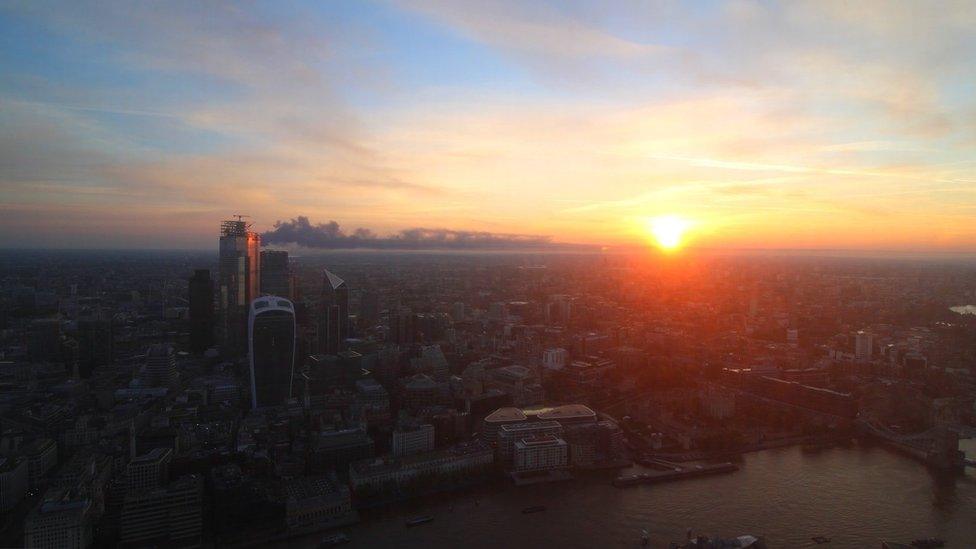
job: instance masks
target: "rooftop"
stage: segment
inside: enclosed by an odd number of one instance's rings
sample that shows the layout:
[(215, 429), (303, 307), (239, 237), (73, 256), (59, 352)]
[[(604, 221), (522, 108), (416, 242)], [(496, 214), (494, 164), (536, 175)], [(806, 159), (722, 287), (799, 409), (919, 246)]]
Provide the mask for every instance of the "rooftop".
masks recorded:
[(523, 421), (527, 419), (527, 417), (521, 409), (513, 407), (508, 407), (504, 408), (499, 408), (484, 418), (485, 423), (502, 423)]
[(541, 420), (559, 420), (596, 418), (596, 413), (584, 404), (570, 404), (560, 406), (544, 408), (528, 411), (526, 413), (531, 415), (535, 415)]
[(338, 276), (327, 269), (323, 269), (323, 274), (333, 290), (339, 289), (341, 287), (345, 284), (344, 280)]

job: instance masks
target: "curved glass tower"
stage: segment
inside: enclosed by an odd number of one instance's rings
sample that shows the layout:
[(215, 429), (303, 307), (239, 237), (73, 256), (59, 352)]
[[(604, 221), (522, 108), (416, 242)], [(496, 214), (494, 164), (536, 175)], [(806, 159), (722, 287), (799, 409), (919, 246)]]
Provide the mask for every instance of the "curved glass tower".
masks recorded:
[(251, 302), (249, 314), (248, 331), (252, 403), (252, 408), (280, 405), (292, 395), (296, 341), (296, 329), (294, 308), (291, 302), (285, 298), (274, 296), (264, 296)]

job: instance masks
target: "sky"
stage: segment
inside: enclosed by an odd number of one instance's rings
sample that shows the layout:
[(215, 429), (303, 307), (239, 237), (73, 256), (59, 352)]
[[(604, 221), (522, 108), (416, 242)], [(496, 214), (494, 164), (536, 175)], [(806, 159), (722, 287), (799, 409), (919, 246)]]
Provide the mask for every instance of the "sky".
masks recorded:
[(559, 1), (219, 2), (60, 2), (0, 0), (0, 247), (87, 248), (214, 248), (220, 220), (246, 213), (257, 231), (273, 231), (276, 222), (335, 228), (345, 235), (457, 234), (613, 247), (646, 244), (649, 218), (674, 215), (688, 222), (688, 246), (720, 248), (976, 251), (976, 2), (831, 1)]

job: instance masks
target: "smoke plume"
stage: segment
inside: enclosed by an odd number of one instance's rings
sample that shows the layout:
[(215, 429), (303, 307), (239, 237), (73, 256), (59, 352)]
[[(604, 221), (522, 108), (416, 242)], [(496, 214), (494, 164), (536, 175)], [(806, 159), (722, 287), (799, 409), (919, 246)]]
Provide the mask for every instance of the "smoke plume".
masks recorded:
[(430, 249), (475, 250), (524, 249), (578, 249), (583, 247), (573, 245), (554, 243), (549, 236), (422, 228), (405, 229), (385, 237), (379, 236), (369, 229), (359, 228), (349, 234), (343, 231), (336, 221), (325, 223), (312, 224), (307, 216), (299, 216), (288, 221), (276, 221), (273, 229), (262, 234), (262, 242), (266, 244), (295, 244), (309, 248), (332, 249), (357, 249), (423, 250)]

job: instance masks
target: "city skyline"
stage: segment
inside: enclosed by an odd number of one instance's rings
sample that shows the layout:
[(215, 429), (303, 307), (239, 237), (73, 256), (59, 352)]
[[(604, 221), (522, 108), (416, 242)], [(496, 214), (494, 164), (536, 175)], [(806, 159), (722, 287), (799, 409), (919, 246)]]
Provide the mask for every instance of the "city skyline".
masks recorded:
[(336, 0), (246, 1), (0, 0), (0, 546), (63, 549), (168, 547), (625, 548), (709, 549), (969, 547), (976, 537), (976, 95), (976, 0), (846, 0)]
[(971, 94), (976, 67), (967, 53), (976, 48), (976, 8), (970, 3), (851, 5), (830, 2), (775, 4), (745, 2), (593, 4), (449, 3), (404, 1), (392, 3), (147, 5), (99, 3), (9, 3), (0, 8), (5, 74), (0, 83), (0, 247), (79, 248), (213, 248), (213, 220), (245, 212), (262, 235), (303, 216), (314, 226), (335, 221), (350, 236), (363, 227), (378, 239), (420, 234), (425, 238), (510, 238), (515, 248), (531, 243), (621, 247), (652, 246), (655, 219), (674, 217), (686, 224), (683, 246), (708, 249), (829, 249), (973, 253), (976, 249), (975, 103)]

